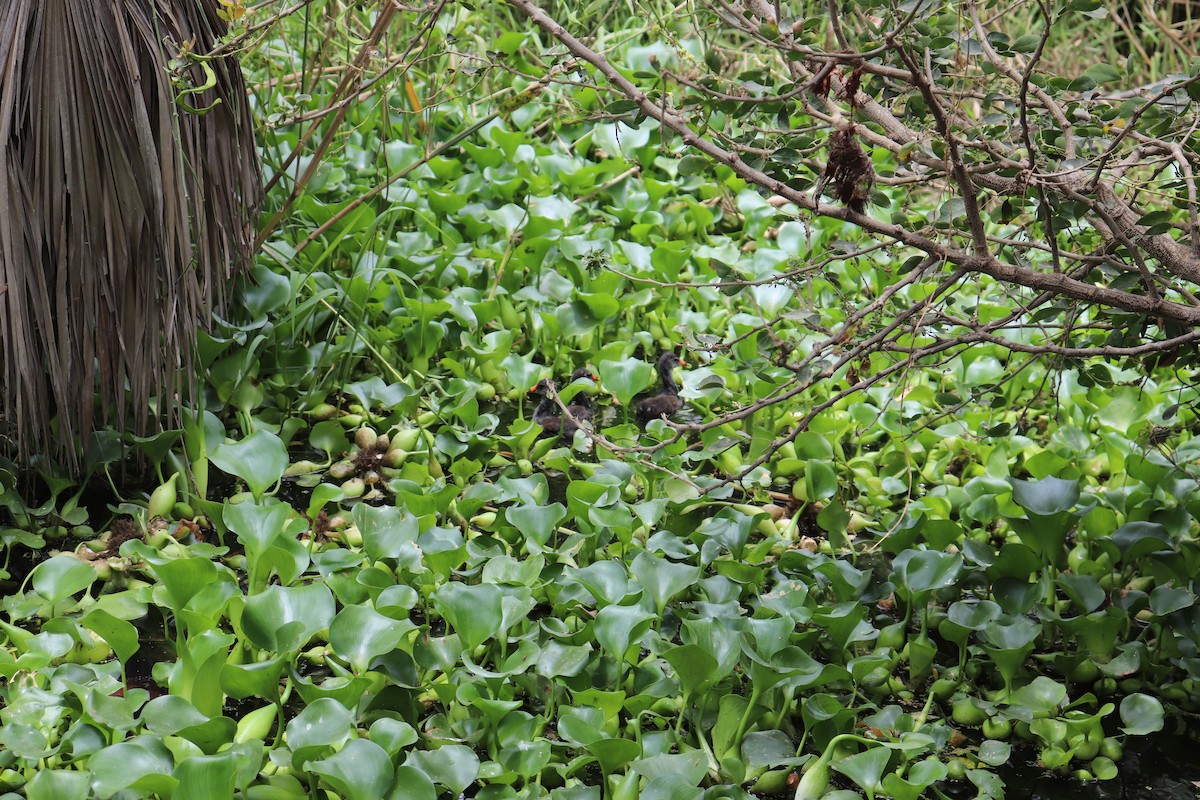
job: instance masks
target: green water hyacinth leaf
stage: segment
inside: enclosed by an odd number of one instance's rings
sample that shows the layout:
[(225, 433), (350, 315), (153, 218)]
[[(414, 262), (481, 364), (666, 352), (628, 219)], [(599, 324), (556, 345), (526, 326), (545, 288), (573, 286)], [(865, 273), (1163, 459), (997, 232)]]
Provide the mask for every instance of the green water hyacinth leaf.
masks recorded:
[(243, 699), (251, 697), (259, 697), (266, 700), (272, 700), (278, 697), (279, 680), (286, 665), (283, 657), (278, 655), (264, 661), (247, 664), (238, 664), (226, 663), (221, 667), (220, 682), (220, 689), (230, 697), (236, 699)]
[(296, 587), (269, 586), (265, 591), (247, 598), (241, 620), (243, 631), (255, 645), (271, 652), (296, 652), (315, 635), (328, 627), (334, 616), (335, 607), (332, 594), (326, 585), (315, 583)]
[(329, 626), (329, 642), (334, 652), (347, 659), (356, 672), (365, 672), (373, 658), (390, 652), (396, 648), (405, 636), (417, 628), (410, 621), (391, 619), (366, 606), (356, 605), (346, 607), (334, 617)]
[(624, 606), (610, 605), (600, 611), (594, 621), (594, 634), (599, 645), (619, 661), (626, 661), (626, 654), (633, 642), (641, 637), (649, 628), (654, 615), (638, 606)]
[(371, 559), (376, 560), (401, 557), (405, 548), (415, 544), (418, 538), (420, 531), (416, 517), (395, 506), (372, 506), (366, 503), (359, 503), (353, 508), (352, 519), (362, 535), (364, 548)]
[(715, 681), (721, 677), (717, 661), (702, 648), (694, 644), (684, 644), (668, 651), (662, 655), (672, 666), (681, 685), (685, 700), (707, 691)]
[[(993, 766), (998, 766), (1007, 762), (1010, 757), (1012, 748), (1011, 743), (988, 739), (981, 743), (978, 751), (980, 761)], [(1041, 721), (1035, 719), (1035, 723)]]
[(902, 594), (914, 599), (926, 596), (936, 590), (952, 586), (961, 570), (963, 562), (960, 555), (927, 550), (906, 550), (893, 560), (894, 577), (898, 588), (902, 590)]
[(306, 512), (309, 519), (315, 519), (318, 515), (328, 504), (343, 500), (344, 492), (340, 486), (326, 483), (320, 483), (313, 489)]
[[(677, 782), (690, 787), (698, 786), (704, 779), (708, 766), (705, 754), (698, 749), (678, 754), (663, 753), (636, 761), (630, 765), (630, 769), (649, 780), (664, 777), (674, 778)], [(791, 745), (791, 755), (795, 756), (795, 746)]]
[(598, 606), (602, 607), (618, 603), (626, 597), (628, 592), (628, 580), (624, 564), (614, 560), (596, 561), (584, 568), (571, 570), (566, 577), (583, 585), (594, 598)]
[(1021, 669), (1029, 653), (1033, 650), (1035, 640), (1041, 632), (1041, 626), (1036, 622), (1024, 617), (1005, 617), (987, 624), (980, 632), (984, 642), (984, 648), (995, 664), (1007, 689), (1011, 690), (1016, 676)]
[(1041, 625), (1034, 621), (1024, 617), (1008, 617), (997, 619), (988, 623), (982, 628), (981, 632), (985, 642), (989, 645), (1002, 650), (1015, 650), (1032, 644), (1041, 631)]
[(418, 741), (418, 736), (414, 728), (406, 722), (386, 717), (377, 720), (371, 724), (369, 735), (370, 740), (381, 746), (393, 758), (404, 748), (410, 746)]
[(166, 695), (152, 700), (142, 709), (142, 720), (148, 730), (159, 736), (177, 735), (190, 741), (207, 754), (215, 753), (218, 748), (232, 742), (236, 729), (236, 723), (230, 718), (222, 716), (210, 718), (202, 713), (184, 698), (172, 695)]
[(110, 797), (125, 789), (132, 789), (147, 793), (159, 793), (170, 796), (179, 784), (171, 775), (174, 766), (171, 754), (157, 737), (143, 735), (99, 750), (88, 758), (87, 767), (91, 773), (93, 790), (98, 797)]
[[(795, 629), (795, 625), (790, 618), (776, 617), (746, 619), (747, 636), (754, 641), (754, 649), (762, 658), (770, 658), (786, 645)], [(842, 648), (842, 641), (839, 637), (839, 632), (844, 633), (846, 628), (854, 624), (852, 620), (843, 617), (829, 625), (823, 622), (830, 633), (831, 638), (838, 642), (838, 647)], [(859, 616), (863, 613), (861, 605), (849, 613)], [(869, 624), (863, 623), (864, 629), (874, 630)], [(837, 610), (846, 609), (845, 604)]]
[(1111, 677), (1120, 678), (1130, 676), (1137, 672), (1142, 663), (1142, 653), (1146, 646), (1139, 642), (1130, 642), (1117, 647), (1119, 653), (1109, 661), (1098, 665), (1101, 674)]
[(519, 741), (510, 746), (505, 748), (499, 753), (498, 760), (504, 767), (520, 775), (522, 779), (527, 780), (540, 773), (550, 761), (551, 755), (550, 743), (543, 739), (533, 741)]
[(1197, 600), (1195, 596), (1189, 589), (1164, 586), (1158, 586), (1151, 592), (1149, 600), (1151, 610), (1155, 615), (1164, 616), (1193, 606)]
[(1048, 516), (1074, 508), (1080, 497), (1079, 481), (1075, 480), (1066, 480), (1048, 476), (1038, 481), (1025, 481), (1011, 477), (1007, 479), (1012, 487), (1014, 501), (1028, 512), (1043, 516)]
[(1000, 617), (1002, 612), (998, 604), (989, 600), (978, 600), (976, 601), (956, 601), (948, 608), (948, 618), (956, 624), (973, 630), (979, 628)]
[(826, 500), (836, 495), (838, 491), (838, 481), (836, 471), (826, 460), (809, 459), (806, 464), (805, 471), (805, 483), (809, 501), (820, 500)]
[(222, 800), (233, 796), (239, 773), (239, 755), (244, 758), (245, 754), (232, 751), (228, 751), (215, 755), (191, 756), (180, 761), (173, 772), (173, 776), (179, 783), (179, 788), (172, 797), (172, 800)]
[(654, 601), (655, 609), (661, 614), (670, 600), (696, 583), (700, 577), (700, 569), (692, 565), (674, 562), (653, 556), (643, 551), (636, 556), (630, 566), (630, 571), (642, 588), (643, 596), (648, 596)]
[(537, 552), (549, 542), (556, 528), (567, 516), (567, 508), (558, 502), (548, 505), (539, 505), (528, 502), (518, 506), (511, 506), (505, 510), (505, 518), (528, 540), (537, 546), (530, 548), (532, 552)]
[(559, 736), (562, 740), (578, 746), (584, 747), (604, 737), (602, 732), (605, 722), (605, 713), (599, 708), (587, 706), (566, 706), (560, 709), (556, 729)]
[(461, 745), (446, 745), (435, 750), (417, 751), (411, 753), (405, 763), (423, 773), (436, 784), (443, 786), (455, 797), (461, 795), (479, 775), (480, 762), (478, 757), (472, 749)]
[(594, 650), (593, 645), (589, 642), (583, 645), (564, 645), (554, 639), (543, 646), (536, 663), (536, 670), (539, 675), (548, 678), (563, 676), (572, 676), (580, 674), (590, 661)]
[(946, 778), (948, 771), (944, 763), (933, 756), (918, 762), (907, 770), (903, 779), (895, 773), (885, 775), (881, 784), (884, 791), (895, 800), (917, 800), (923, 796), (926, 788)]
[(80, 621), (81, 626), (92, 631), (105, 640), (122, 663), (126, 662), (140, 647), (139, 631), (132, 623), (114, 616), (101, 608), (92, 607)]
[(443, 584), (432, 597), (434, 605), (451, 626), (462, 642), (464, 649), (472, 650), (499, 634), (503, 617), (502, 603), (504, 598), (501, 591), (495, 584), (471, 585), (454, 582)]
[(638, 758), (642, 755), (642, 748), (640, 744), (632, 740), (619, 738), (604, 738), (595, 741), (586, 746), (587, 751), (597, 758), (602, 772), (606, 775), (611, 774)]
[(1030, 732), (1039, 738), (1047, 746), (1055, 745), (1066, 742), (1069, 730), (1067, 722), (1057, 719), (1035, 719), (1030, 725)]
[(87, 800), (90, 793), (91, 777), (87, 772), (72, 770), (43, 769), (38, 771), (24, 787), (27, 800)]
[(556, 319), (560, 332), (566, 336), (573, 337), (585, 334), (603, 325), (606, 319), (619, 310), (619, 305), (615, 299), (604, 295), (581, 295), (579, 300), (561, 305), (556, 309)]
[(680, 635), (685, 644), (695, 644), (717, 661), (719, 678), (731, 673), (741, 658), (741, 634), (729, 619), (714, 617), (686, 620)]
[(873, 800), (875, 792), (880, 789), (880, 781), (891, 757), (891, 751), (885, 747), (872, 747), (856, 754), (832, 761), (832, 768), (847, 776), (865, 792), (869, 800)]
[(412, 394), (412, 389), (404, 383), (398, 382), (386, 385), (379, 376), (373, 376), (365, 380), (348, 384), (344, 388), (345, 392), (358, 400), (360, 404), (366, 408), (371, 408), (377, 405), (387, 409), (397, 408)]
[(1119, 549), (1122, 563), (1130, 563), (1144, 555), (1163, 550), (1174, 550), (1175, 546), (1165, 528), (1157, 523), (1137, 521), (1125, 524), (1112, 533), (1111, 539)]
[(231, 444), (221, 443), (212, 448), (209, 457), (213, 464), (228, 474), (242, 479), (255, 497), (259, 498), (281, 478), (288, 465), (288, 455), (284, 443), (273, 433), (262, 429), (238, 442)]
[(393, 780), (393, 766), (387, 754), (379, 745), (364, 739), (354, 739), (335, 754), (319, 761), (310, 761), (307, 766), (308, 770), (320, 776), (337, 791), (339, 796), (348, 800), (377, 800), (383, 797)]
[[(638, 800), (700, 800), (707, 795), (704, 790), (684, 784), (675, 776), (659, 776), (648, 783), (646, 787), (638, 793)], [(589, 787), (579, 786), (578, 798), (574, 795), (568, 798), (564, 796), (561, 800), (600, 800), (600, 792), (599, 787)], [(556, 793), (555, 800), (559, 800)], [(593, 788), (595, 792), (589, 793)]]
[(168, 453), (183, 436), (183, 431), (179, 429), (165, 431), (149, 437), (130, 436), (130, 438), (146, 455), (151, 464), (160, 465), (166, 457)]
[(1067, 698), (1067, 691), (1065, 686), (1045, 676), (1038, 676), (1030, 683), (1012, 692), (1004, 709), (1006, 715), (1029, 722), (1035, 717), (1048, 717), (1056, 714), (1065, 703)]
[(162, 556), (155, 549), (140, 541), (131, 541), (122, 546), (122, 553), (129, 557), (135, 556), (146, 561), (165, 589), (165, 602), (176, 613), (182, 615), (192, 600), (221, 579), (219, 570), (215, 563), (205, 558), (191, 558), (169, 559)]
[(300, 768), (309, 759), (320, 757), (326, 750), (340, 745), (350, 739), (354, 726), (354, 719), (350, 711), (341, 703), (331, 698), (319, 698), (312, 702), (286, 725), (286, 743), (293, 753), (293, 762)]
[(337, 420), (325, 420), (314, 425), (309, 434), (308, 441), (311, 446), (332, 456), (345, 450), (348, 446), (346, 430)]
[(263, 561), (266, 553), (284, 532), (289, 519), (295, 512), (289, 505), (275, 500), (263, 502), (224, 503), (222, 517), (226, 524), (245, 547), (249, 572), (250, 593), (255, 593), (265, 586), (268, 575), (264, 573)]
[(656, 372), (651, 365), (634, 358), (626, 358), (621, 360), (603, 360), (597, 366), (602, 387), (613, 395), (619, 403), (627, 408), (637, 394), (651, 386)]
[[(769, 731), (755, 731), (746, 735), (742, 741), (740, 754), (743, 761), (750, 767), (767, 767), (790, 766), (802, 763), (805, 759), (796, 755), (796, 745), (782, 731), (773, 730)], [(701, 753), (694, 751), (701, 773), (700, 777), (696, 780), (697, 785), (703, 776), (704, 762)]]
[(184, 697), (203, 713), (210, 716), (219, 716), (224, 700), (220, 688), (221, 669), (228, 659), (230, 647), (236, 639), (232, 634), (226, 634), (217, 629), (206, 629), (188, 636), (186, 642), (180, 649), (178, 667), (169, 675), (168, 686), (172, 693)]
[(533, 363), (528, 359), (514, 354), (510, 354), (500, 362), (501, 373), (506, 376), (509, 387), (524, 391), (531, 387), (537, 382), (541, 367)]
[(49, 558), (36, 566), (32, 573), (32, 585), (35, 592), (52, 606), (56, 606), (76, 594), (90, 587), (97, 579), (96, 569), (72, 556), (61, 555)]
[(257, 265), (251, 270), (252, 279), (244, 282), (241, 287), (240, 294), (244, 308), (253, 318), (258, 318), (281, 307), (288, 302), (292, 294), (288, 277), (275, 272), (264, 265)]
[(1069, 573), (1058, 574), (1057, 580), (1066, 595), (1082, 613), (1089, 613), (1099, 608), (1106, 598), (1106, 593), (1095, 578), (1087, 575), (1081, 575)]
[(405, 764), (395, 769), (393, 787), (390, 793), (386, 795), (387, 800), (437, 800), (437, 791), (432, 780), (423, 772), (409, 765)]
[(1164, 723), (1164, 710), (1162, 704), (1157, 698), (1141, 693), (1135, 693), (1124, 698), (1120, 704), (1119, 711), (1123, 723), (1122, 730), (1126, 733), (1132, 735), (1145, 735), (1162, 730)]
[(744, 647), (750, 660), (750, 671), (756, 692), (763, 692), (778, 684), (792, 688), (811, 688), (849, 677), (849, 673), (840, 665), (826, 664), (815, 660), (799, 647), (787, 646), (767, 657), (755, 650), (747, 639), (743, 639)]

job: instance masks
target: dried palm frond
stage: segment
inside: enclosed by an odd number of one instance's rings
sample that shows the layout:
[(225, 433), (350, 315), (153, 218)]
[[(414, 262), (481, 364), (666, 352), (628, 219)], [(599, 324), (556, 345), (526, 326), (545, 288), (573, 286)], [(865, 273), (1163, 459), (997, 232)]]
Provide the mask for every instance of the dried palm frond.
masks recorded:
[[(0, 446), (24, 456), (44, 451), (70, 467), (78, 464), (79, 447), (99, 425), (147, 433), (158, 420), (151, 415), (151, 400), (159, 396), (168, 415), (181, 391), (181, 368), (189, 365), (197, 328), (205, 325), (230, 276), (247, 263), (261, 183), (245, 89), (238, 64), (233, 58), (196, 59), (211, 50), (225, 29), (214, 0), (6, 0), (0, 4), (0, 287)], [(190, 111), (175, 101), (182, 88), (203, 86), (214, 76), (212, 88), (186, 95)]]

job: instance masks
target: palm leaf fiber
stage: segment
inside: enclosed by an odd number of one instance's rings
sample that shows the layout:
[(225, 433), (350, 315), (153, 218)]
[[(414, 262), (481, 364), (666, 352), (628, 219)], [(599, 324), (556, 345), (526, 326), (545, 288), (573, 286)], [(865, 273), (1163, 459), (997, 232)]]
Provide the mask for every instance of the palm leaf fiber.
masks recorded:
[[(80, 448), (100, 426), (150, 434), (182, 401), (197, 329), (206, 325), (230, 278), (248, 263), (261, 182), (244, 84), (235, 58), (209, 60), (217, 81), (212, 90), (186, 96), (189, 106), (213, 109), (203, 115), (182, 110), (175, 102), (178, 85), (202, 86), (206, 71), (186, 53), (209, 53), (225, 29), (211, 0), (0, 0), (0, 403), (0, 449), (24, 457), (43, 452), (67, 467), (78, 467)], [(173, 77), (167, 66), (183, 54), (182, 65)], [(165, 414), (152, 414), (155, 399)]]

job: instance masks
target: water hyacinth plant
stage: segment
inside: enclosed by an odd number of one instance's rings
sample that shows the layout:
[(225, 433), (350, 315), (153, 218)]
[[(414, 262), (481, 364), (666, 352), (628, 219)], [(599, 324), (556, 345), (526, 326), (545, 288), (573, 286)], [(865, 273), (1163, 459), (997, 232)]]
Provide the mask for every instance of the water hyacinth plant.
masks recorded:
[[(1166, 756), (1171, 741), (1188, 743), (1200, 676), (1192, 384), (1186, 367), (1070, 352), (1053, 362), (1019, 350), (1041, 330), (1065, 337), (1057, 305), (989, 279), (953, 283), (893, 242), (882, 244), (840, 212), (809, 215), (754, 189), (739, 171), (698, 158), (681, 133), (615, 98), (595, 72), (499, 3), (422, 9), (324, 2), (274, 9), (228, 1), (217, 9), (240, 25), (221, 47), (242, 53), (269, 187), (256, 265), (196, 349), (198, 391), (161, 434), (105, 434), (82, 485), (43, 460), (0, 462), (0, 539), (5, 545), (0, 697), (0, 791), (15, 797), (614, 799), (1003, 797), (1031, 794), (1027, 781), (1053, 774), (1058, 792), (1132, 773), (1145, 751), (1170, 781), (1196, 779)], [(750, 100), (776, 73), (732, 70), (735, 52), (664, 15), (577, 9), (576, 17), (608, 25), (589, 46), (634, 65), (621, 74), (650, 94), (718, 61), (741, 83), (707, 115), (705, 135), (755, 136), (812, 123), (814, 99), (766, 109)], [(872, 193), (925, 223), (962, 216), (905, 182), (899, 157), (856, 126), (876, 175)], [(593, 414), (570, 439), (546, 434), (528, 390), (558, 378), (564, 408), (585, 392)], [(639, 421), (638, 401), (654, 394), (661, 354), (683, 352), (676, 411)], [(774, 155), (815, 179), (827, 154), (815, 139)], [(912, 23), (937, 48), (950, 19), (933, 12)], [(1085, 335), (1107, 337), (1127, 321), (1079, 316)], [(1086, 231), (1084, 208), (1053, 206), (1073, 220), (1061, 233)], [(125, 453), (140, 453), (145, 473), (120, 477)], [(990, 220), (984, 237), (1019, 242), (1016, 231)], [(1025, 54), (1027, 45), (992, 35), (986, 44)], [(760, 25), (755, 47), (784, 34)], [(1060, 258), (1086, 252), (1063, 239)], [(561, 380), (586, 367), (597, 380)], [(974, 38), (962, 58), (984, 57)]]

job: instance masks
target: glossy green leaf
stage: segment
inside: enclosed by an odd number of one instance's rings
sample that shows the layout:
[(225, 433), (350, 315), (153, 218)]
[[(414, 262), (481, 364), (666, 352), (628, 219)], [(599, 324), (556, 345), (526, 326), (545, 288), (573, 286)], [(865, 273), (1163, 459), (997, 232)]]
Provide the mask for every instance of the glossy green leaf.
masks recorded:
[(327, 629), (334, 616), (334, 601), (330, 590), (322, 584), (315, 583), (294, 587), (269, 586), (265, 591), (247, 598), (242, 615), (242, 627), (249, 639), (257, 646), (273, 652), (293, 652), (299, 650), (320, 631)]
[(289, 505), (273, 500), (262, 502), (225, 503), (222, 516), (228, 526), (245, 548), (250, 565), (251, 591), (256, 593), (268, 578), (262, 564), (268, 549), (283, 535), (289, 519), (295, 512)]
[(1172, 548), (1170, 537), (1162, 525), (1155, 523), (1136, 521), (1124, 524), (1111, 535), (1112, 541), (1118, 546), (1123, 563), (1130, 563), (1146, 554)]
[[(1028, 684), (1014, 691), (1008, 699), (1009, 705), (1007, 712), (1015, 716), (1014, 711), (1023, 711), (1029, 714), (1043, 717), (1054, 714), (1066, 703), (1067, 691), (1064, 685), (1046, 676), (1038, 676)], [(1021, 714), (1020, 718), (1030, 719)]]
[(613, 395), (617, 401), (627, 408), (638, 393), (650, 387), (655, 375), (654, 366), (633, 358), (625, 358), (620, 360), (602, 360), (597, 366), (602, 387)]
[(1087, 575), (1079, 575), (1067, 573), (1059, 574), (1057, 579), (1064, 592), (1072, 601), (1080, 612), (1089, 613), (1097, 609), (1104, 602), (1106, 595), (1103, 589), (1095, 578)]
[(636, 742), (628, 739), (618, 738), (604, 738), (593, 742), (586, 746), (587, 751), (595, 756), (604, 774), (611, 774), (619, 770), (642, 755), (642, 747)]
[(721, 677), (717, 661), (701, 647), (695, 644), (685, 644), (664, 652), (664, 657), (671, 665), (679, 680), (685, 696), (694, 697), (707, 691), (715, 681)]
[(213, 464), (227, 473), (242, 479), (253, 494), (258, 498), (279, 480), (288, 465), (288, 456), (283, 442), (274, 434), (266, 430), (260, 430), (233, 444), (220, 443), (211, 449), (209, 457)]
[(461, 640), (465, 649), (472, 650), (500, 633), (501, 624), (503, 617), (502, 594), (499, 588), (493, 585), (470, 585), (459, 583), (442, 584), (431, 599)]
[(838, 481), (836, 472), (831, 464), (824, 460), (810, 459), (807, 463), (805, 469), (805, 478), (808, 500), (813, 501), (822, 501), (836, 496), (838, 491)]
[(97, 576), (94, 568), (74, 557), (65, 555), (51, 557), (37, 565), (31, 574), (32, 586), (35, 592), (52, 605), (57, 605), (76, 594), (90, 587), (96, 580)]
[(171, 755), (158, 739), (148, 736), (141, 736), (102, 749), (90, 756), (86, 764), (92, 776), (92, 788), (98, 796), (109, 797), (124, 789), (133, 788), (172, 794), (178, 782), (171, 776), (174, 767)]
[(85, 800), (89, 797), (91, 780), (88, 772), (62, 769), (44, 769), (38, 771), (25, 786), (26, 799), (31, 800)]
[(364, 672), (373, 658), (390, 652), (396, 648), (408, 632), (415, 630), (415, 626), (407, 620), (398, 621), (385, 616), (366, 606), (357, 605), (346, 607), (335, 616), (329, 626), (329, 641), (333, 651), (347, 660), (357, 672)]
[(230, 751), (214, 755), (194, 755), (180, 761), (175, 768), (173, 776), (179, 783), (179, 788), (173, 796), (173, 800), (220, 800), (233, 796), (239, 769), (235, 753)]
[(700, 568), (684, 563), (678, 563), (652, 556), (645, 552), (641, 552), (634, 559), (629, 569), (643, 589), (643, 595), (651, 597), (659, 614), (664, 610), (668, 602), (697, 582), (700, 576)]
[(1151, 592), (1149, 600), (1151, 611), (1156, 615), (1165, 616), (1195, 605), (1196, 597), (1189, 589), (1164, 586), (1158, 586)]
[(610, 605), (602, 609), (597, 615), (593, 623), (595, 637), (600, 646), (619, 661), (624, 660), (631, 644), (649, 629), (653, 615), (639, 607)]
[(1046, 516), (1072, 509), (1077, 504), (1080, 494), (1079, 482), (1075, 480), (1067, 480), (1054, 477), (1047, 477), (1037, 481), (1026, 481), (1013, 478), (1008, 479), (1013, 491), (1013, 500), (1027, 511), (1034, 514)]
[(891, 757), (891, 751), (885, 747), (872, 747), (853, 755), (835, 760), (831, 764), (832, 768), (845, 775), (866, 792), (869, 798), (880, 788), (880, 782)]
[(81, 626), (94, 632), (106, 641), (120, 661), (127, 662), (137, 652), (141, 645), (138, 631), (132, 623), (114, 616), (101, 608), (93, 607), (83, 617), (80, 621)]
[(566, 574), (569, 579), (579, 582), (589, 591), (599, 607), (618, 603), (628, 595), (628, 579), (625, 566), (620, 562), (612, 560), (595, 562), (583, 568), (572, 570)]
[(918, 597), (932, 591), (953, 585), (962, 567), (962, 558), (958, 555), (927, 550), (917, 551), (910, 550), (904, 552), (894, 560), (895, 577), (898, 587), (904, 589), (909, 597)]
[(406, 764), (396, 768), (394, 774), (393, 788), (386, 796), (387, 800), (437, 800), (437, 791), (432, 781), (424, 772)]
[(505, 748), (499, 753), (498, 760), (505, 768), (517, 773), (524, 779), (528, 779), (540, 773), (551, 760), (551, 750), (550, 743), (544, 739), (535, 741), (519, 741), (510, 746)]
[(372, 559), (396, 558), (400, 556), (404, 547), (416, 543), (419, 533), (419, 527), (415, 517), (394, 506), (383, 506), (375, 507), (365, 503), (359, 503), (353, 508), (352, 517), (362, 536), (365, 550)]
[(382, 747), (393, 758), (404, 748), (417, 742), (418, 736), (414, 728), (406, 722), (385, 717), (377, 720), (370, 726), (369, 739)]
[(1119, 712), (1123, 723), (1122, 730), (1129, 735), (1146, 735), (1163, 729), (1164, 722), (1164, 711), (1162, 703), (1155, 697), (1140, 693), (1134, 693), (1124, 698), (1120, 703)]
[(989, 739), (981, 743), (979, 749), (979, 757), (982, 762), (992, 766), (999, 766), (1007, 762), (1011, 756), (1012, 746), (1010, 743)]
[(286, 741), (293, 754), (298, 766), (302, 766), (304, 761), (310, 758), (319, 757), (322, 752), (346, 742), (352, 734), (354, 723), (353, 716), (345, 706), (331, 698), (320, 698), (308, 705), (286, 725)]
[(529, 503), (510, 507), (505, 512), (505, 517), (522, 535), (539, 546), (544, 546), (548, 544), (556, 528), (567, 517), (567, 510), (560, 502), (543, 506)]
[(453, 796), (459, 796), (479, 775), (480, 761), (472, 749), (461, 745), (446, 745), (433, 750), (424, 750), (411, 753), (405, 764), (422, 772), (435, 783), (448, 789)]
[(364, 739), (354, 739), (339, 751), (321, 760), (308, 762), (307, 769), (320, 777), (335, 789), (339, 796), (348, 800), (377, 800), (383, 797), (393, 781), (393, 766), (387, 754), (379, 745)]

